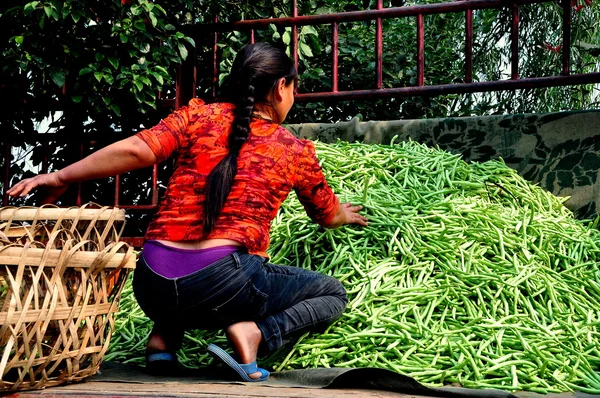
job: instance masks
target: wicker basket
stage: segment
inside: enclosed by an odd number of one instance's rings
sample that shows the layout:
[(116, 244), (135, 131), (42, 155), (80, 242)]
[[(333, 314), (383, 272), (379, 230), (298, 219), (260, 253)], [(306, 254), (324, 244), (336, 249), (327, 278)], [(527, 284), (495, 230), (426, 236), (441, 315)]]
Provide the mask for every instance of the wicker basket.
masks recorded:
[(89, 205), (75, 208), (60, 208), (52, 206), (14, 208), (9, 206), (0, 209), (0, 392), (43, 388), (80, 380), (96, 373), (109, 344), (120, 294), (128, 273), (135, 265), (135, 255), (132, 248), (119, 240), (125, 221), (124, 210)]

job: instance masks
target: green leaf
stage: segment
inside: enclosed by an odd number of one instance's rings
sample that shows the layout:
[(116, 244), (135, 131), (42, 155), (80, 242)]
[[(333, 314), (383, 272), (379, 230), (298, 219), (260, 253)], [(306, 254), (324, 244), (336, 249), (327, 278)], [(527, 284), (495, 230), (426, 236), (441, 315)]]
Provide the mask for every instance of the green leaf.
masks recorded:
[(143, 11), (142, 7), (138, 5), (135, 5), (130, 8), (131, 13), (136, 16), (141, 14)]
[(186, 59), (188, 55), (188, 51), (184, 44), (179, 43), (178, 46), (180, 55), (183, 60), (185, 60)]
[(157, 26), (158, 21), (156, 17), (153, 13), (150, 13), (149, 15), (148, 13), (152, 26), (155, 27)]
[(138, 91), (142, 91), (143, 89), (143, 83), (138, 80), (134, 80), (133, 83), (135, 86), (136, 88), (137, 86)]
[(155, 69), (161, 72), (165, 75), (168, 75), (169, 74), (167, 70), (163, 67), (159, 65), (157, 65), (156, 64)]
[(103, 96), (102, 99), (105, 104), (108, 105), (111, 103), (111, 98), (108, 96)]
[(118, 36), (120, 36), (120, 39), (122, 43), (127, 43), (128, 41), (128, 36), (122, 33)]
[(75, 11), (71, 13), (71, 16), (74, 22), (77, 23), (80, 19), (82, 15), (77, 11)]
[(113, 74), (104, 74), (104, 78), (107, 83), (112, 85), (114, 83), (114, 79), (112, 75)]
[(194, 47), (196, 47), (196, 43), (195, 43), (194, 39), (193, 39), (190, 37), (185, 37), (184, 39), (188, 42)]
[(146, 77), (144, 76), (140, 76), (139, 79), (142, 83), (150, 87), (152, 86), (152, 84), (150, 80)]
[(34, 11), (37, 6), (38, 6), (39, 2), (40, 1), (35, 1), (25, 4), (23, 11), (24, 15), (27, 15)]
[(105, 57), (104, 55), (100, 53), (96, 53), (95, 56), (96, 61), (98, 62), (102, 61)]
[(113, 67), (114, 69), (118, 69), (119, 65), (119, 61), (118, 58), (114, 57), (108, 57), (108, 59), (110, 63)]
[(102, 79), (104, 75), (102, 72), (94, 72), (94, 75), (98, 82), (100, 82)]
[(154, 4), (154, 8), (159, 10), (160, 11), (165, 15), (167, 15), (167, 13), (165, 9), (161, 6), (157, 4)]
[(121, 112), (119, 106), (115, 104), (111, 104), (110, 107), (114, 113), (118, 116), (122, 115), (121, 114)]
[(14, 39), (17, 44), (20, 45), (23, 43), (23, 38), (24, 40), (23, 36), (15, 36)]
[(53, 69), (49, 72), (53, 81), (57, 86), (61, 87), (64, 85), (65, 81), (65, 76), (64, 72), (60, 70)]
[(141, 90), (136, 92), (135, 91), (134, 95), (139, 103), (143, 103), (145, 100), (145, 96), (144, 94)]
[(81, 96), (73, 96), (71, 97), (73, 102), (75, 103), (79, 103), (81, 102), (83, 97)]
[(44, 10), (48, 18), (50, 18), (52, 15), (52, 7), (48, 6), (46, 6), (45, 5)]
[(176, 29), (174, 25), (170, 24), (166, 24), (168, 25), (165, 25), (165, 30), (170, 31), (172, 31)]
[(306, 25), (302, 27), (301, 32), (303, 34), (309, 35), (310, 34), (319, 36), (318, 35), (318, 34), (314, 27), (310, 25)]
[(164, 84), (164, 80), (161, 74), (155, 72), (151, 72), (152, 75), (160, 85), (162, 85)]
[(79, 76), (82, 76), (88, 74), (92, 72), (92, 71), (93, 70), (88, 67), (84, 67), (86, 68), (82, 68), (79, 73)]
[(284, 44), (289, 45), (291, 41), (291, 36), (289, 31), (285, 31), (287, 32), (284, 32), (282, 39), (284, 43)]
[(144, 22), (139, 20), (134, 23), (135, 28), (141, 31), (145, 31), (146, 30), (146, 26)]
[(311, 48), (305, 43), (303, 42), (299, 42), (300, 49), (304, 55), (308, 57), (312, 57), (313, 55)]

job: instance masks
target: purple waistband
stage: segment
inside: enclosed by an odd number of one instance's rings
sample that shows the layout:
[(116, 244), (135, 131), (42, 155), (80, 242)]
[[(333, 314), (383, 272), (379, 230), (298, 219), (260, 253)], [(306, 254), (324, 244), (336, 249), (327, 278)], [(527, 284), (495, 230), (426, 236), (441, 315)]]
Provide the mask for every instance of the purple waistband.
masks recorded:
[(171, 279), (186, 276), (198, 271), (208, 266), (216, 261), (241, 249), (243, 247), (232, 245), (219, 246), (203, 249), (184, 249), (167, 246), (157, 241), (149, 240), (144, 243), (142, 254), (145, 261), (152, 270), (163, 277)]

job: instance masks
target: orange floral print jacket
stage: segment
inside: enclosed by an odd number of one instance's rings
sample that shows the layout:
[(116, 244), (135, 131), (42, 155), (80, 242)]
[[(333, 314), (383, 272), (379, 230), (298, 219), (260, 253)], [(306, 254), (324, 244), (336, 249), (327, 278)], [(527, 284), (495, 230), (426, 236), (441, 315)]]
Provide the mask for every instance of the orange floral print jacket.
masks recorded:
[(261, 119), (252, 119), (251, 133), (238, 156), (238, 171), (224, 207), (209, 235), (203, 237), (203, 223), (206, 179), (209, 173), (228, 152), (228, 137), (233, 119), (234, 104), (225, 103), (205, 104), (202, 100), (193, 99), (188, 105), (174, 112), (153, 128), (139, 132), (137, 136), (147, 143), (160, 162), (176, 153), (176, 164), (158, 211), (148, 228), (145, 238), (149, 240), (189, 241), (220, 238), (238, 241), (246, 247), (249, 253), (267, 257), (266, 251), (270, 240), (270, 223), (276, 216), (281, 204), (293, 188), (311, 220), (319, 224), (328, 224), (334, 217), (340, 206), (339, 200), (327, 184), (316, 156), (314, 142), (297, 138), (280, 125)]

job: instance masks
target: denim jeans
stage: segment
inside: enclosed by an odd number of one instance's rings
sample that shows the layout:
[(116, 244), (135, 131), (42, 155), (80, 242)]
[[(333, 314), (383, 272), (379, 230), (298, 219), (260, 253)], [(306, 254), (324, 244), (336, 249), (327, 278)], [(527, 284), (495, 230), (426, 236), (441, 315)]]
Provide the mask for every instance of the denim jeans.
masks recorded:
[(134, 274), (133, 289), (141, 308), (160, 330), (182, 331), (186, 329), (220, 329), (241, 321), (255, 321), (264, 336), (260, 352), (272, 352), (307, 331), (324, 328), (338, 318), (345, 310), (347, 299), (345, 289), (339, 281), (332, 277), (300, 268), (272, 264), (262, 257), (241, 252), (235, 252), (190, 275), (179, 278), (167, 279), (153, 272), (141, 256)]

